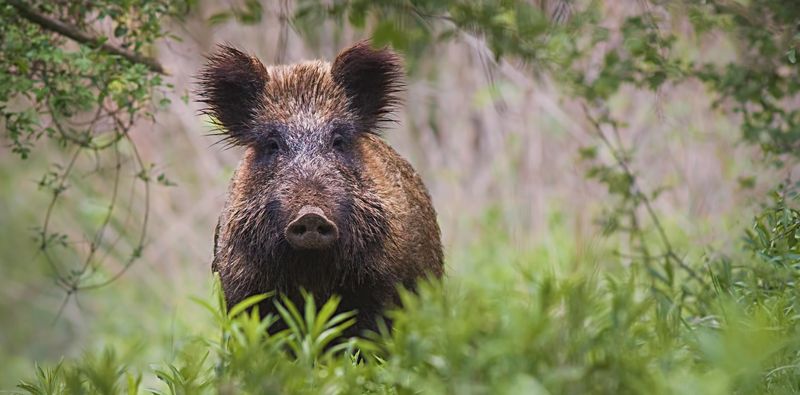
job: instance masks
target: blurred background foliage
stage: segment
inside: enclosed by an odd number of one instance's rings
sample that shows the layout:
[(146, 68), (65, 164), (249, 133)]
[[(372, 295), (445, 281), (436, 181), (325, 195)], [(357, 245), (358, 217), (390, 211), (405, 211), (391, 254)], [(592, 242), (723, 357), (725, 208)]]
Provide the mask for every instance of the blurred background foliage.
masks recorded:
[[(0, 149), (3, 233), (0, 241), (1, 389), (37, 393), (206, 393), (733, 393), (798, 393), (800, 350), (797, 279), (800, 260), (797, 162), (800, 145), (800, 4), (775, 0), (648, 1), (536, 0), (463, 1), (453, 0), (243, 0), (221, 2), (190, 0), (26, 1), (0, 0), (0, 106), (5, 142)], [(240, 151), (216, 148), (192, 95), (194, 75), (215, 43), (230, 42), (273, 64), (334, 57), (338, 50), (365, 36), (403, 52), (409, 74), (405, 107), (385, 137), (422, 173), (437, 207), (446, 249), (448, 279), (405, 297), (406, 310), (393, 313), (395, 332), (339, 345), (337, 354), (322, 351), (350, 320), (331, 313), (336, 300), (318, 308), (284, 305), (281, 313), (292, 329), (268, 338), (263, 330), (274, 320), (223, 311), (210, 274), (212, 230)]]

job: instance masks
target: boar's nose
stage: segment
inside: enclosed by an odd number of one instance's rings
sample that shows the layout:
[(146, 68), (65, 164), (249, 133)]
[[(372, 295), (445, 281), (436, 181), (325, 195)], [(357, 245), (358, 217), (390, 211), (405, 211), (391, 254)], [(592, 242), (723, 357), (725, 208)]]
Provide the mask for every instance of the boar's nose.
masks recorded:
[(293, 248), (300, 250), (313, 250), (329, 248), (338, 238), (338, 229), (336, 225), (326, 217), (320, 208), (313, 206), (304, 206), (299, 212), (297, 217), (285, 228), (285, 237)]

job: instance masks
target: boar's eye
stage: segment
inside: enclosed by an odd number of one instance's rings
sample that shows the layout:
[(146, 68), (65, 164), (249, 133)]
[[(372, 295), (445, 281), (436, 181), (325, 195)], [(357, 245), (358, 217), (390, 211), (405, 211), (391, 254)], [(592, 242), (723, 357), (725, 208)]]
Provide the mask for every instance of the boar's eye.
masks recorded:
[(339, 151), (343, 151), (345, 147), (346, 143), (345, 138), (340, 134), (335, 134), (332, 140), (332, 146), (335, 150)]
[(342, 135), (336, 134), (333, 138), (332, 142), (332, 146), (336, 149), (341, 149), (343, 148), (345, 143), (344, 138)]
[(272, 155), (279, 151), (280, 147), (280, 145), (276, 138), (270, 138), (268, 139), (267, 139), (263, 146), (264, 152), (266, 154), (271, 156)]

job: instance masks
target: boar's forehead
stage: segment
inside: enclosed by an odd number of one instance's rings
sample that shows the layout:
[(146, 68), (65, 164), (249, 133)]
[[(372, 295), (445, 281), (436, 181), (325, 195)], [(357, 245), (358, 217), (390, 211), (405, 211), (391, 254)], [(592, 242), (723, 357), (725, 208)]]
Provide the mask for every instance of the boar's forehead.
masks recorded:
[(287, 66), (273, 66), (268, 70), (269, 80), (265, 87), (263, 103), (263, 110), (260, 114), (263, 122), (284, 125), (289, 132), (306, 132), (329, 129), (330, 124), (352, 121), (355, 116), (348, 111), (348, 100), (343, 88), (334, 81), (330, 71), (330, 63), (315, 61)]

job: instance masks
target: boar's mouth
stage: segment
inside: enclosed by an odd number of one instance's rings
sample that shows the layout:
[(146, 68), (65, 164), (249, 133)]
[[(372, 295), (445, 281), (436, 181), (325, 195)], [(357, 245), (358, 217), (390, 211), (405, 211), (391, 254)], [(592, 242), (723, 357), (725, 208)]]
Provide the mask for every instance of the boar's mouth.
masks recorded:
[(306, 205), (299, 210), (298, 214), (286, 227), (284, 231), (284, 235), (290, 246), (297, 251), (314, 251), (327, 250), (331, 249), (339, 238), (339, 230), (336, 224), (327, 217), (322, 209), (316, 206)]

